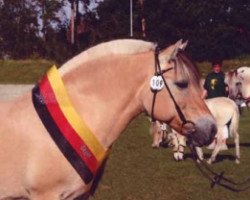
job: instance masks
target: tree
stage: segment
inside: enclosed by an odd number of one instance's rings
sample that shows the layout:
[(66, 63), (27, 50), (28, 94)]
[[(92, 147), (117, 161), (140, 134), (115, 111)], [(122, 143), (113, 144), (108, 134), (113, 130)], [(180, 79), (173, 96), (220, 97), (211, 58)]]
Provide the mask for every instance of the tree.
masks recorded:
[(94, 4), (98, 4), (99, 0), (69, 0), (71, 7), (70, 32), (69, 40), (71, 44), (73, 54), (78, 53), (76, 52), (81, 51), (86, 48), (95, 43), (96, 39), (97, 32), (96, 31), (96, 26), (97, 17), (95, 11), (93, 7)]
[[(169, 44), (181, 38), (189, 40), (190, 44), (189, 51), (196, 60), (204, 60), (223, 59), (249, 52), (249, 41), (246, 43), (246, 38), (249, 38), (249, 32), (250, 28), (248, 20), (247, 20), (250, 16), (249, 8), (250, 4), (248, 1), (242, 0), (238, 1), (230, 0), (206, 0), (202, 1), (192, 0), (176, 0), (178, 1), (164, 0), (154, 2), (147, 0), (144, 5), (148, 24), (147, 35), (152, 40), (157, 41), (161, 44)], [(243, 39), (238, 30), (237, 32), (238, 27), (244, 27), (242, 29), (246, 37), (244, 42), (242, 43)], [(245, 25), (239, 25), (240, 23)], [(248, 46), (248, 51), (246, 47), (246, 46)], [(157, 12), (152, 12), (153, 10)]]
[[(14, 58), (24, 58), (36, 54), (43, 57), (50, 58), (55, 58), (61, 60), (68, 57), (70, 44), (67, 36), (72, 32), (75, 41), (72, 47), (74, 54), (100, 42), (120, 38), (130, 38), (130, 1), (125, 0), (33, 0), (0, 0), (0, 56), (9, 55)], [(250, 52), (250, 19), (250, 2), (246, 0), (205, 0), (201, 1), (197, 0), (159, 0), (155, 1), (149, 0), (133, 0), (133, 37), (157, 42), (162, 47), (173, 43), (181, 38), (189, 41), (188, 50), (192, 57), (198, 60), (212, 60), (216, 58), (230, 58)], [(72, 27), (69, 27), (69, 20), (61, 12), (66, 4), (76, 5), (75, 10), (72, 16)], [(98, 6), (95, 9), (94, 4)]]
[(13, 57), (26, 57), (31, 55), (32, 53), (37, 51), (37, 46), (33, 44), (38, 43), (39, 26), (34, 7), (29, 1), (25, 0), (21, 0), (17, 1), (13, 0), (6, 1), (2, 1), (0, 8), (0, 19), (1, 17), (0, 26), (0, 30), (1, 46), (2, 50), (1, 55), (9, 55)]
[(129, 37), (130, 23), (129, 17), (130, 9), (129, 1), (127, 0), (119, 0), (121, 1), (113, 0), (104, 0), (106, 1), (101, 2), (97, 8), (98, 18), (99, 16), (98, 25), (98, 29), (100, 36), (100, 40), (108, 40), (112, 39), (119, 38)]
[[(162, 46), (168, 45), (182, 38), (188, 40), (190, 44), (188, 50), (195, 60), (211, 60), (219, 58), (223, 59), (244, 54), (250, 51), (250, 20), (246, 20), (250, 18), (250, 2), (245, 0), (205, 0), (201, 1), (195, 0), (160, 0), (156, 1), (148, 0), (143, 0), (143, 12), (139, 4), (140, 0), (133, 0), (134, 14), (134, 26), (135, 38), (142, 38), (141, 21), (143, 13), (146, 24), (145, 39), (156, 42)], [(97, 9), (97, 13), (99, 17), (98, 22), (98, 30), (102, 40), (107, 40), (111, 39), (128, 37), (129, 27), (129, 2), (125, 0), (118, 1), (112, 0), (106, 0), (100, 3)]]
[(35, 1), (34, 1), (37, 7), (36, 7), (38, 12), (39, 18), (41, 21), (41, 27), (42, 27), (41, 31), (43, 35), (44, 41), (46, 42), (48, 38), (47, 39), (47, 35), (48, 29), (52, 29), (60, 24), (61, 20), (60, 19), (61, 16), (58, 15), (59, 11), (62, 9), (65, 4), (65, 0), (37, 0)]
[[(32, 55), (48, 58), (54, 58), (54, 60), (56, 56), (61, 54), (53, 52), (56, 50), (62, 51), (60, 50), (65, 49), (61, 47), (67, 45), (67, 40), (56, 40), (62, 32), (61, 29), (65, 23), (66, 18), (61, 11), (64, 5), (65, 1), (55, 0), (18, 0), (20, 1), (12, 0), (2, 0), (0, 6), (0, 15), (1, 19), (0, 24), (0, 30), (1, 54), (2, 56), (7, 55), (13, 58), (24, 58), (34, 56)], [(61, 48), (57, 48), (58, 45)]]
[(40, 53), (43, 57), (62, 61), (62, 57), (68, 57), (68, 55), (65, 50), (66, 47), (67, 49), (67, 41), (66, 37), (67, 31), (65, 34), (65, 39), (63, 40), (59, 39), (61, 38), (62, 31), (63, 33), (67, 27), (65, 24), (67, 21), (65, 14), (65, 13), (61, 12), (66, 3), (66, 0), (35, 0), (34, 3), (36, 4), (37, 14), (40, 21), (40, 27), (42, 42), (42, 52)]

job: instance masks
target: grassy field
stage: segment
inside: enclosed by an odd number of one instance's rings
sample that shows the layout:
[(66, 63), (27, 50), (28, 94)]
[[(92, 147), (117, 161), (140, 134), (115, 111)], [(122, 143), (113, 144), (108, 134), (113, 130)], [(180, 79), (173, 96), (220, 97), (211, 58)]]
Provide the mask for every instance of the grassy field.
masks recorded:
[[(54, 64), (56, 64), (55, 62), (41, 59), (37, 60), (0, 60), (0, 84), (5, 84), (9, 83), (14, 84), (33, 84), (37, 82), (37, 81), (48, 69), (50, 67)], [(250, 56), (244, 56), (244, 57), (231, 60), (225, 60), (223, 63), (223, 70), (226, 71), (232, 69), (234, 69), (241, 66), (250, 66)], [(207, 62), (203, 62), (201, 63), (196, 63), (201, 73), (202, 77), (205, 77), (207, 74), (211, 69), (211, 63)]]
[[(151, 148), (152, 139), (149, 133), (149, 122), (143, 114), (134, 120), (122, 134), (118, 141), (114, 144), (102, 179), (94, 197), (90, 200), (204, 200), (250, 200), (250, 190), (239, 193), (234, 193), (217, 186), (213, 189), (210, 188), (210, 184), (206, 178), (202, 176), (190, 157), (189, 151), (186, 152), (186, 159), (182, 162), (174, 162), (172, 154), (172, 150), (168, 148), (162, 148), (157, 150)], [(243, 181), (250, 176), (250, 135), (249, 131), (250, 127), (250, 111), (245, 110), (240, 120), (240, 124), (241, 158), (241, 164), (238, 165), (234, 163), (234, 147), (232, 138), (229, 141), (230, 147), (228, 151), (224, 151), (219, 154), (217, 162), (210, 167), (218, 172), (225, 171), (227, 177), (239, 181)], [(35, 83), (42, 75), (54, 62), (42, 60), (11, 61), (0, 61), (0, 83), (12, 83), (16, 84), (23, 83)], [(250, 59), (237, 59), (235, 60), (229, 60), (224, 62), (224, 71), (244, 65), (250, 66)], [(203, 76), (205, 76), (211, 68), (210, 63), (206, 62), (197, 64)]]
[(48, 68), (54, 64), (52, 61), (45, 60), (39, 59), (41, 60), (17, 60), (19, 61), (11, 60), (0, 60), (0, 84), (29, 84), (36, 83), (41, 76), (48, 70)]
[[(151, 149), (152, 138), (149, 134), (149, 125), (148, 121), (144, 115), (140, 115), (127, 129), (120, 138), (114, 145), (102, 180), (95, 195), (91, 200), (156, 200), (234, 200), (249, 200), (250, 196), (250, 190), (239, 193), (234, 193), (218, 186), (213, 189), (210, 188), (210, 182), (199, 172), (190, 156), (189, 150), (186, 153), (186, 159), (182, 162), (177, 162), (173, 160), (173, 154), (170, 148)], [(228, 140), (229, 150), (220, 152), (217, 162), (211, 165), (212, 169), (218, 172), (225, 171), (226, 176), (234, 180), (242, 181), (250, 177), (250, 135), (249, 130), (250, 112), (245, 110), (241, 118), (240, 124), (241, 158), (241, 162), (238, 166), (234, 161), (234, 143), (232, 139)], [(206, 153), (210, 153), (208, 150)]]

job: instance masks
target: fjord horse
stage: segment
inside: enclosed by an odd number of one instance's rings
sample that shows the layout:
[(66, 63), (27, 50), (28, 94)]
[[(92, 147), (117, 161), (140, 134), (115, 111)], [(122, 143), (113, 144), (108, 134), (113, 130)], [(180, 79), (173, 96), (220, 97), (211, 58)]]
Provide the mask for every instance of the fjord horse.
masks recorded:
[[(0, 200), (28, 199), (33, 200), (61, 200), (88, 199), (93, 183), (100, 167), (105, 160), (112, 145), (131, 121), (142, 112), (153, 114), (155, 119), (168, 123), (171, 127), (192, 138), (194, 145), (204, 145), (210, 143), (216, 132), (216, 126), (213, 118), (204, 102), (200, 97), (199, 77), (196, 68), (184, 53), (184, 44), (180, 41), (155, 54), (155, 44), (139, 40), (116, 40), (100, 44), (85, 51), (70, 60), (63, 65), (58, 70), (54, 67), (49, 71), (33, 90), (10, 102), (1, 102), (0, 133)], [(155, 87), (151, 80), (159, 81), (155, 86), (163, 85), (163, 89)], [(183, 116), (192, 123), (183, 123)], [(158, 70), (154, 68), (158, 62)]]
[(228, 85), (229, 89), (229, 98), (233, 99), (234, 101), (238, 101), (242, 103), (244, 102), (249, 109), (250, 105), (250, 67), (246, 66), (242, 66), (234, 70), (229, 71), (225, 73), (225, 81)]

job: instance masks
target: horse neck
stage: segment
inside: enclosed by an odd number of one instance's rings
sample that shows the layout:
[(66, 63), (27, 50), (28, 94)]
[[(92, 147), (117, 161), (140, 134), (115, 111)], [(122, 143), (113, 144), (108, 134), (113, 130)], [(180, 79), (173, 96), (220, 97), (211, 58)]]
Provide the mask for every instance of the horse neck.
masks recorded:
[[(67, 73), (63, 77), (66, 87), (74, 105), (84, 121), (103, 145), (107, 148), (111, 146), (132, 119), (138, 115), (143, 109), (140, 99), (140, 93), (146, 81), (149, 72), (145, 69), (145, 65), (139, 64), (141, 60), (136, 60), (136, 57), (130, 56), (127, 58), (123, 57), (123, 59), (102, 59), (102, 62), (92, 61), (81, 66)], [(145, 64), (145, 57), (140, 59), (144, 59)]]

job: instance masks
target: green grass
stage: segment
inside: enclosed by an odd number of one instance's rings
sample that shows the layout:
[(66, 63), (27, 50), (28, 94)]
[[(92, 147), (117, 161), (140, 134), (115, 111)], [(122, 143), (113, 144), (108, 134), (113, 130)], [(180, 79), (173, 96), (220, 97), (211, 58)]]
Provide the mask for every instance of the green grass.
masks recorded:
[[(0, 60), (0, 84), (32, 84), (36, 83), (39, 79), (55, 62), (42, 59), (33, 59), (35, 60), (29, 59), (31, 60)], [(232, 60), (225, 60), (223, 63), (223, 70), (226, 71), (230, 69), (234, 69), (240, 66), (244, 66), (245, 65), (250, 66), (250, 56), (247, 56), (239, 58)], [(197, 65), (201, 73), (202, 77), (206, 77), (207, 73), (211, 71), (211, 63), (207, 62), (203, 62), (201, 63), (197, 63)]]
[(50, 66), (54, 64), (53, 62), (47, 60), (43, 60), (42, 59), (38, 60), (17, 60), (19, 61), (13, 60), (0, 60), (0, 84), (33, 84), (37, 82), (42, 75), (43, 74), (47, 71)]
[[(141, 115), (131, 123), (127, 129), (113, 146), (104, 175), (102, 179), (95, 195), (91, 200), (112, 200), (174, 200), (224, 200), (249, 200), (250, 194), (250, 190), (239, 193), (234, 193), (223, 188), (217, 186), (213, 189), (210, 188), (210, 183), (206, 178), (202, 176), (192, 160), (189, 156), (182, 162), (177, 162), (173, 160), (173, 154), (170, 148), (151, 149), (152, 138), (149, 134), (149, 123), (145, 116)], [(218, 172), (225, 171), (226, 176), (234, 180), (241, 181), (250, 178), (250, 135), (249, 131), (250, 112), (246, 110), (240, 120), (241, 154), (241, 164), (237, 165), (234, 161), (234, 143), (232, 139), (229, 140), (230, 147), (229, 150), (220, 152), (218, 159), (219, 161), (212, 165), (212, 169)], [(190, 155), (188, 150), (187, 155)]]

